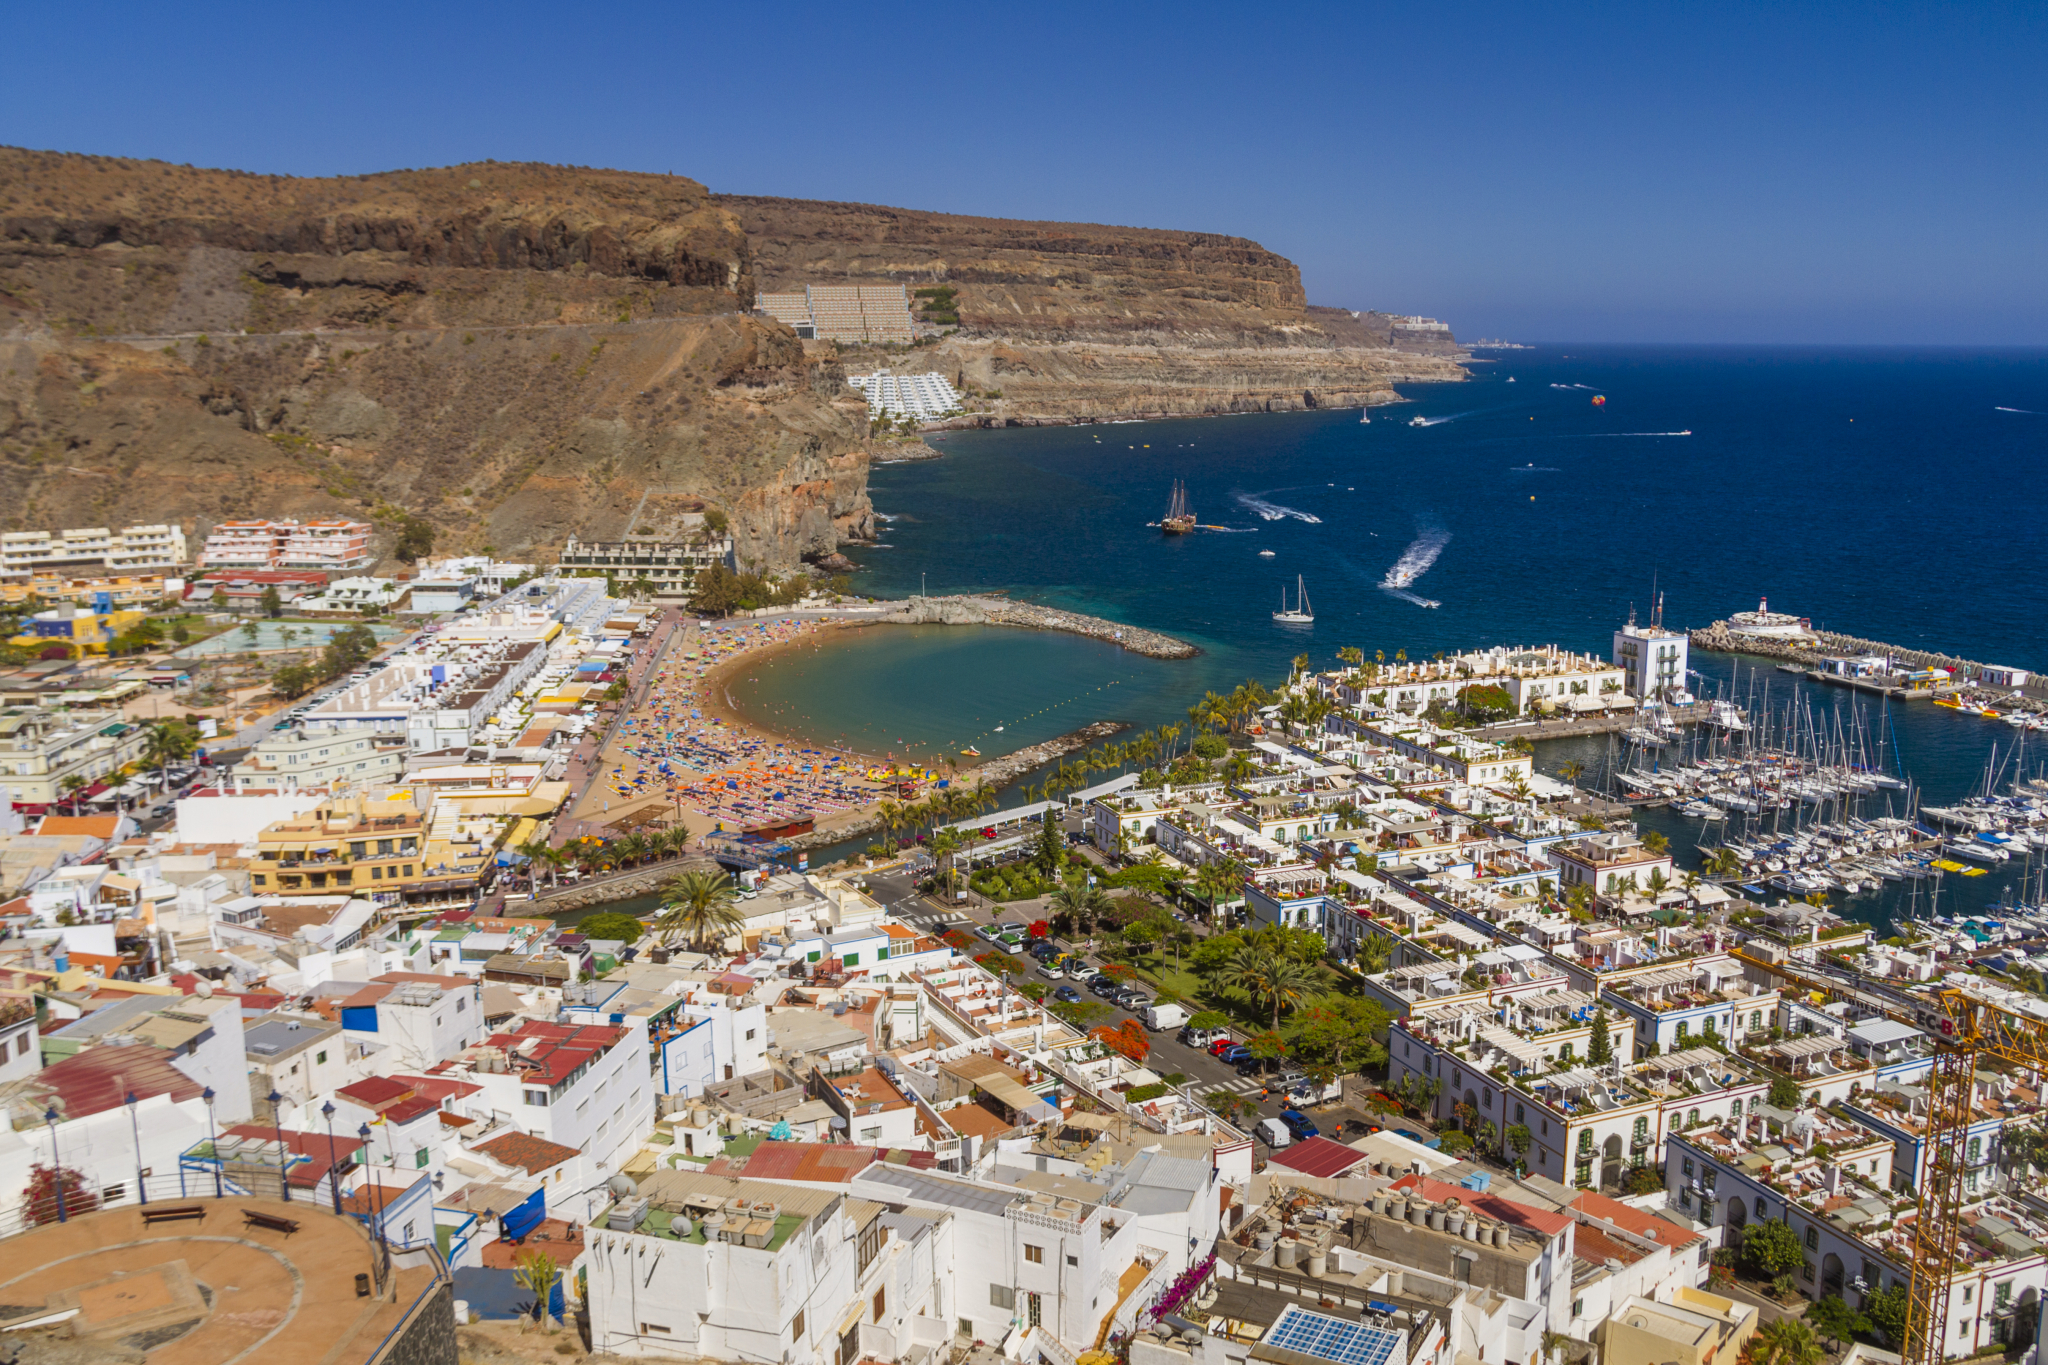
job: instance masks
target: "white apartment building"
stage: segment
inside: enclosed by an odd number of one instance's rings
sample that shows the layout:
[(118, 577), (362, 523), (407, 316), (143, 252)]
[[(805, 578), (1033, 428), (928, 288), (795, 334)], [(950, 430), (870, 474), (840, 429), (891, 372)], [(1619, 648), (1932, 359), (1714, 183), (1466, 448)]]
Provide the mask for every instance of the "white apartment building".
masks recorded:
[(333, 518), (307, 521), (255, 519), (224, 521), (213, 526), (199, 554), (201, 568), (282, 569), (296, 568), (341, 571), (366, 567), (375, 560), (370, 544), (375, 528), (369, 523)]
[(65, 529), (60, 531), (25, 531), (0, 534), (0, 573), (40, 573), (100, 569), (117, 572), (164, 571), (186, 564), (186, 540), (182, 528), (174, 524), (133, 525), (114, 532), (108, 528)]
[(38, 709), (0, 712), (0, 782), (12, 803), (19, 805), (49, 805), (67, 794), (66, 780), (75, 777), (85, 784), (109, 777), (125, 765), (140, 758), (149, 738), (145, 727), (127, 722), (118, 711), (74, 710), (58, 713)]
[(1689, 636), (1667, 630), (1659, 622), (1640, 626), (1632, 619), (1612, 637), (1614, 663), (1623, 670), (1628, 694), (1643, 699), (1672, 700), (1685, 691), (1689, 651)]
[(533, 1135), (583, 1151), (594, 1177), (609, 1173), (634, 1152), (653, 1122), (655, 1106), (648, 1062), (648, 1037), (645, 1018), (628, 1014), (619, 1026), (569, 1025), (524, 1020), (516, 1031), (490, 1035), (482, 1043), (432, 1068), (431, 1075), (473, 1083), (484, 1093), (477, 1108), (510, 1115), (512, 1124)]
[(923, 1282), (881, 1284), (884, 1243), (892, 1239), (881, 1205), (834, 1188), (812, 1189), (663, 1169), (641, 1179), (637, 1195), (615, 1201), (590, 1229), (576, 1268), (586, 1273), (592, 1349), (624, 1356), (726, 1361), (846, 1362), (867, 1355), (866, 1326), (894, 1327), (921, 1287), (927, 1346), (950, 1336), (939, 1305), (929, 1302), (947, 1276), (944, 1261), (930, 1254), (930, 1230), (919, 1263), (928, 1270)]
[(900, 375), (880, 371), (873, 374), (850, 376), (846, 382), (866, 395), (871, 417), (928, 419), (940, 417), (959, 411), (961, 406), (960, 394), (944, 376), (932, 373)]
[(405, 744), (368, 730), (341, 728), (332, 724), (311, 724), (269, 732), (251, 753), (231, 770), (229, 781), (236, 792), (294, 792), (304, 790), (334, 791), (348, 785), (363, 786), (389, 783), (404, 776)]

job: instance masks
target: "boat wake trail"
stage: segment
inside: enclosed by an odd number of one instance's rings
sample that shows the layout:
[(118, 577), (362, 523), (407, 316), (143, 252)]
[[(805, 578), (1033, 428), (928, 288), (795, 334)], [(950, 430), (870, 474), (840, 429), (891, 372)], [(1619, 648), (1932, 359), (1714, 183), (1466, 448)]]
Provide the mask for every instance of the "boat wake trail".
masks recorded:
[(1509, 473), (1538, 473), (1561, 472), (1558, 467), (1536, 466), (1531, 463), (1523, 466), (1511, 467)]
[(1431, 568), (1451, 538), (1450, 533), (1439, 528), (1424, 527), (1391, 567), (1379, 585), (1384, 592), (1424, 607), (1435, 607), (1440, 604), (1407, 590)]
[[(1677, 431), (1661, 432), (1616, 433), (1586, 433), (1589, 437), (1690, 437), (1693, 433), (1690, 429)], [(1577, 436), (1565, 439), (1578, 439)]]
[(1446, 416), (1431, 418), (1424, 418), (1410, 424), (1426, 427), (1430, 427), (1450, 422), (1468, 414), (1455, 414)]
[(2012, 407), (1999, 406), (1994, 408), (1997, 411), (2013, 413), (2025, 415), (2044, 415), (2044, 414), (2031, 410), (2020, 409)]
[(1551, 383), (1550, 387), (1554, 389), (1569, 390), (1598, 391), (1597, 386), (1575, 383), (1571, 384)]
[(1235, 492), (1234, 497), (1239, 504), (1266, 521), (1277, 521), (1289, 518), (1312, 524), (1321, 524), (1321, 518), (1300, 510), (1267, 501), (1259, 496)]

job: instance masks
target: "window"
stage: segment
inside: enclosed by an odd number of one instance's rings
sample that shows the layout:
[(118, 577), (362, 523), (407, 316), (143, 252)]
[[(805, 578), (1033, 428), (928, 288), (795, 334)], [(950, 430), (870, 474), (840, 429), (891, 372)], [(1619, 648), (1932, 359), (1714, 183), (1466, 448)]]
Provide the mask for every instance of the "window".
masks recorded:
[(790, 1330), (792, 1342), (801, 1342), (804, 1336), (805, 1318), (804, 1310), (799, 1308), (792, 1321)]
[(1682, 1163), (1682, 1171), (1684, 1176), (1690, 1178), (1695, 1174), (1694, 1163), (1690, 1157), (1685, 1157)]
[(524, 1089), (523, 1094), (524, 1103), (530, 1106), (545, 1107), (549, 1104), (549, 1092), (544, 1089)]
[(990, 1306), (1014, 1312), (1014, 1291), (1011, 1287), (991, 1282), (989, 1298)]
[(878, 1288), (873, 1297), (872, 1304), (874, 1322), (880, 1323), (884, 1317), (886, 1288)]
[(748, 1041), (754, 1041), (756, 1034), (756, 1030), (752, 1029), (748, 1029), (745, 1034), (745, 1039)]
[(1515, 1122), (1519, 1124), (1524, 1122), (1524, 1107), (1518, 1102), (1515, 1107)]
[(1044, 1258), (1044, 1252), (1041, 1246), (1026, 1244), (1024, 1248), (1025, 1261), (1042, 1265)]
[(29, 1034), (25, 1033), (17, 1039), (16, 1056), (26, 1056), (30, 1050), (31, 1042)]
[(2011, 1282), (2007, 1281), (1994, 1285), (1994, 1308), (2002, 1309), (2008, 1306), (2011, 1300), (2012, 1288)]
[(1982, 1159), (1983, 1140), (1981, 1136), (1973, 1136), (1968, 1140), (1967, 1149), (1967, 1164), (1978, 1164)]
[(860, 1141), (864, 1143), (875, 1143), (879, 1141), (881, 1136), (881, 1127), (863, 1128), (860, 1132)]
[(1682, 1208), (1689, 1210), (1692, 1208), (1692, 1193), (1690, 1188), (1682, 1188), (1680, 1192), (1680, 1203)]
[(1973, 1287), (1966, 1286), (1962, 1290), (1961, 1297), (1961, 1301), (1966, 1304), (1972, 1301)]
[(1490, 1090), (1482, 1092), (1481, 1097), (1482, 1107), (1490, 1110), (1492, 1103), (1492, 1095)]
[(1804, 1263), (1802, 1274), (1802, 1278), (1809, 1282), (1814, 1281), (1815, 1277), (1814, 1268), (1811, 1262)]
[(1071, 1267), (1078, 1267), (1078, 1257), (1070, 1254), (1066, 1258), (1067, 1265)]
[(455, 1011), (459, 1013), (466, 1011), (466, 999), (462, 997), (458, 996), (455, 1003)]
[(671, 1328), (656, 1323), (641, 1322), (641, 1335), (652, 1335), (656, 1334), (665, 1335), (671, 1334)]
[(1818, 1249), (1818, 1227), (1811, 1225), (1807, 1227), (1805, 1243), (1808, 1249)]
[(1762, 1196), (1758, 1196), (1755, 1200), (1755, 1217), (1763, 1220), (1766, 1216), (1766, 1204), (1765, 1200)]

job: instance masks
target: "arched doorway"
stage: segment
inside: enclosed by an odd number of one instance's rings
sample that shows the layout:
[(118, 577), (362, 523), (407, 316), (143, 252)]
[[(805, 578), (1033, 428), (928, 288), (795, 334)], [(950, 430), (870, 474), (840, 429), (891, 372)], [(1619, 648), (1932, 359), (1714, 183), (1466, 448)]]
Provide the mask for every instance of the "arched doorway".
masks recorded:
[(1623, 1157), (1624, 1146), (1622, 1137), (1617, 1133), (1608, 1137), (1602, 1146), (1602, 1159), (1601, 1184), (1619, 1187), (1624, 1172)]
[(1845, 1282), (1845, 1272), (1843, 1263), (1837, 1253), (1829, 1252), (1824, 1256), (1822, 1264), (1822, 1286), (1823, 1296), (1840, 1296)]
[(1727, 1212), (1726, 1217), (1727, 1225), (1738, 1233), (1745, 1227), (1748, 1220), (1747, 1206), (1740, 1197), (1730, 1199), (1727, 1203)]

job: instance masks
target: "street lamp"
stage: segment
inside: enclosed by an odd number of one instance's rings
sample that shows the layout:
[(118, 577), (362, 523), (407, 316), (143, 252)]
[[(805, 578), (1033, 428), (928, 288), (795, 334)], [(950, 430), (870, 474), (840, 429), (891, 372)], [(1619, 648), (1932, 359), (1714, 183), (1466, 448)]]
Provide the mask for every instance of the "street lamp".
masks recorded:
[(209, 1086), (203, 1089), (201, 1097), (207, 1109), (209, 1128), (209, 1149), (212, 1155), (217, 1198), (223, 1197), (221, 1167), (214, 1121), (214, 1106), (217, 1093)]
[(335, 1215), (340, 1216), (342, 1212), (339, 1188), (339, 1178), (335, 1171), (335, 1142), (333, 1130), (333, 1118), (336, 1111), (331, 1101), (323, 1102), (320, 1112), (325, 1120), (329, 1142), (329, 1178)]
[(126, 1094), (124, 1101), (130, 1110), (131, 1120), (131, 1128), (135, 1145), (137, 1177), (136, 1189), (139, 1202), (146, 1204), (147, 1200), (140, 1149), (138, 1111), (138, 1097), (131, 1091)]
[(388, 1242), (383, 1224), (383, 1210), (381, 1188), (374, 1180), (371, 1158), (375, 1152), (371, 1144), (372, 1135), (369, 1125), (365, 1123), (359, 1127), (358, 1135), (362, 1143), (365, 1154), (364, 1164), (366, 1177), (376, 1188), (376, 1210), (375, 1221), (380, 1243), (385, 1244), (388, 1252)]
[(281, 1126), (281, 1106), (285, 1098), (274, 1088), (265, 1098), (272, 1105), (274, 1130), (280, 1150), (280, 1177), (281, 1195), (283, 1202), (291, 1202), (288, 1179), (288, 1153), (285, 1147)]
[(48, 1107), (44, 1116), (50, 1131), (52, 1147), (52, 1182), (56, 1198), (58, 1216), (60, 1223), (68, 1221), (63, 1188), (61, 1167), (58, 1156), (57, 1133), (56, 1125), (59, 1117), (57, 1108), (53, 1104)]

